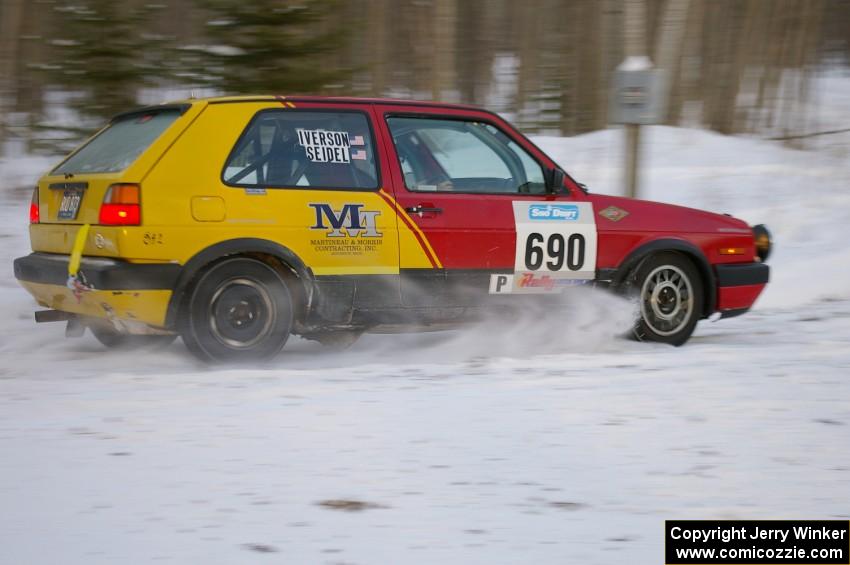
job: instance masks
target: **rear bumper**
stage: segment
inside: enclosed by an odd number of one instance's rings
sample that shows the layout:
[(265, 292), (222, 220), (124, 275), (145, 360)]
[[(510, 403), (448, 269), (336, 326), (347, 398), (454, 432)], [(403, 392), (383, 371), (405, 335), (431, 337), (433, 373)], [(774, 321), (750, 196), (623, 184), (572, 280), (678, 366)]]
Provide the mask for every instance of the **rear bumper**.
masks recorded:
[(736, 316), (744, 313), (750, 309), (763, 290), (769, 280), (769, 266), (763, 263), (748, 263), (744, 264), (715, 265), (717, 280), (717, 290), (718, 294), (717, 309), (724, 318)]
[(97, 258), (82, 258), (78, 277), (85, 286), (81, 289), (68, 287), (68, 255), (34, 253), (14, 260), (14, 274), (24, 288), (44, 307), (86, 316), (137, 322), (160, 328), (165, 327), (165, 316), (169, 301), (181, 267), (175, 264), (135, 264), (113, 259)]
[[(85, 257), (81, 261), (79, 272), (81, 277), (90, 288), (101, 290), (171, 290), (176, 283), (181, 267), (177, 264), (138, 264), (114, 259)], [(59, 285), (65, 286), (68, 278), (69, 255), (41, 253), (33, 253), (14, 260), (14, 274), (19, 281), (33, 283)]]

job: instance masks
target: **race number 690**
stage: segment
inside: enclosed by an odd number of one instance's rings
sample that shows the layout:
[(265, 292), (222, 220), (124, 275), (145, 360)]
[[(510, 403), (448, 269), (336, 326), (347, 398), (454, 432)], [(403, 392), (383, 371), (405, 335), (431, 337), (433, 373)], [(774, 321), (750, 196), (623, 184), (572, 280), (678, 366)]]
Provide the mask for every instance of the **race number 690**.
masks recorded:
[(537, 271), (545, 264), (548, 271), (562, 271), (565, 264), (570, 271), (579, 271), (584, 264), (586, 243), (585, 238), (582, 234), (574, 233), (565, 238), (563, 234), (557, 233), (548, 234), (548, 238), (538, 232), (532, 232), (527, 236), (525, 250), (525, 264), (528, 271)]

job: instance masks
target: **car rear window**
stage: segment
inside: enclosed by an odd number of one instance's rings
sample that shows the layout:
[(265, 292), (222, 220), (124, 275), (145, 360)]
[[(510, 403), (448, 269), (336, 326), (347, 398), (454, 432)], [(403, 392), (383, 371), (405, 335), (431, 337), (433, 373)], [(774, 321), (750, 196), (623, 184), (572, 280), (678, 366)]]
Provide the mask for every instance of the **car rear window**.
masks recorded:
[(167, 109), (135, 114), (118, 118), (54, 170), (54, 174), (109, 173), (122, 171), (133, 163), (181, 114), (181, 109)]
[(241, 187), (356, 189), (374, 190), (379, 186), (376, 160), (370, 127), (366, 115), (360, 112), (292, 110), (264, 110), (256, 114), (236, 144), (225, 164), (222, 177), (226, 185)]

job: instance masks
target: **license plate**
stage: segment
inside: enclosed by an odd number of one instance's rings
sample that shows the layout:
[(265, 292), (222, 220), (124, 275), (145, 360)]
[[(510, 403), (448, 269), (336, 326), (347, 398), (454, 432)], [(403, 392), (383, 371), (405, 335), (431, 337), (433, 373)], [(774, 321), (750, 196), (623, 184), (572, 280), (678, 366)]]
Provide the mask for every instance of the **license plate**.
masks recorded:
[(62, 198), (58, 213), (58, 219), (63, 220), (72, 220), (76, 219), (79, 209), (83, 193), (82, 189), (65, 189)]

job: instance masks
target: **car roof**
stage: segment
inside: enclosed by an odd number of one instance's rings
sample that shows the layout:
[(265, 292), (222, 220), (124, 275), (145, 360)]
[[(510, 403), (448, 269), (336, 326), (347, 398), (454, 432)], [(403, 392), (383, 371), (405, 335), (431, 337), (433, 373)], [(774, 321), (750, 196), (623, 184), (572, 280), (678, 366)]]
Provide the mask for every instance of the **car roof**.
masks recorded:
[(221, 103), (229, 103), (270, 101), (309, 102), (356, 104), (381, 104), (415, 106), (447, 108), (481, 111), (487, 111), (482, 108), (472, 105), (431, 101), (413, 100), (393, 98), (328, 96), (306, 95), (293, 95), (289, 96), (277, 95), (240, 95), (238, 96), (225, 96), (190, 98), (171, 102), (169, 104), (191, 103), (199, 101), (205, 101), (212, 104)]
[(280, 95), (240, 95), (232, 96), (195, 97), (164, 102), (136, 108), (118, 114), (112, 117), (111, 121), (154, 111), (160, 111), (164, 109), (178, 109), (181, 113), (186, 111), (191, 105), (201, 102), (212, 104), (264, 102), (297, 103), (362, 104), (401, 105), (409, 107), (438, 108), (466, 111), (475, 111), (497, 116), (494, 112), (478, 106), (463, 104), (392, 98), (364, 97), (342, 97), (307, 95), (284, 96)]

